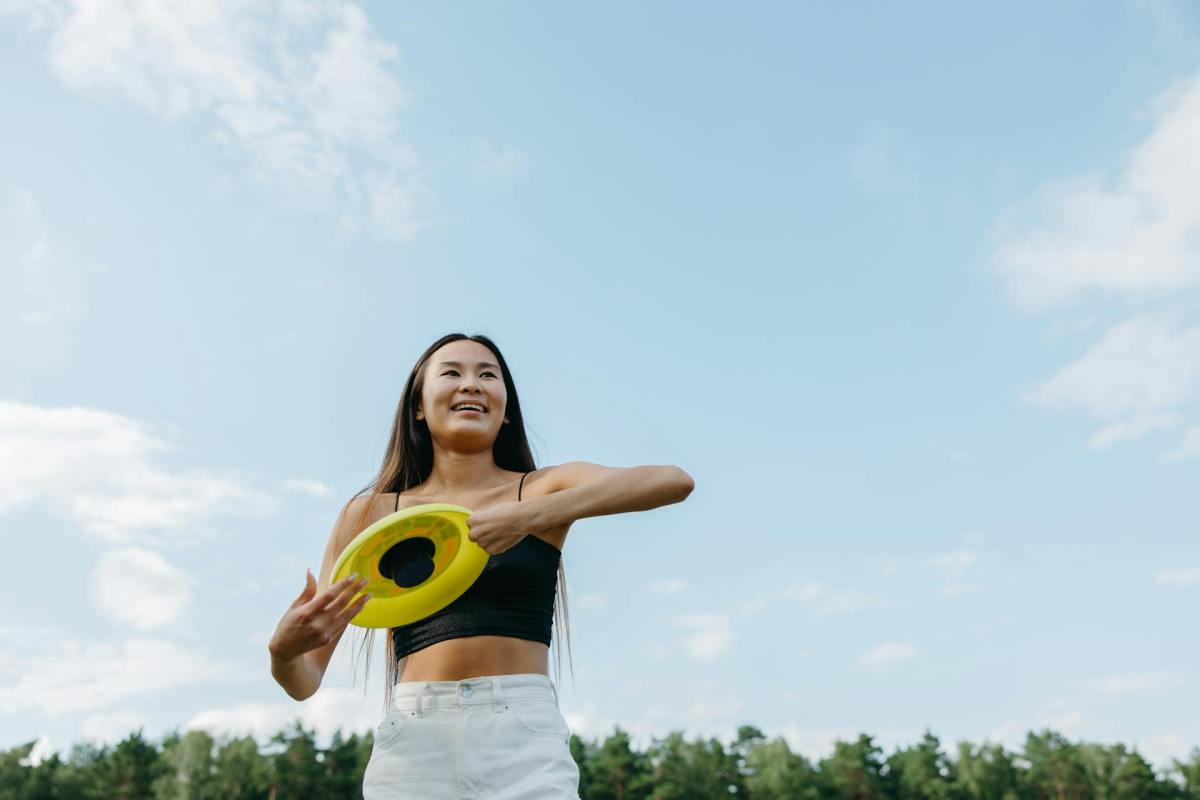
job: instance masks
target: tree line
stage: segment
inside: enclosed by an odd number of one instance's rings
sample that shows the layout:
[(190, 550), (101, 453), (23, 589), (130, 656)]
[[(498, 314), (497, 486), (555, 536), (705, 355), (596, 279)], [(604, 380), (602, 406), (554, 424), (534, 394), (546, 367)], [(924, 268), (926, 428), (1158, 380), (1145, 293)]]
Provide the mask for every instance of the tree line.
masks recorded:
[[(644, 752), (632, 748), (628, 734), (618, 726), (602, 741), (586, 741), (572, 734), (569, 747), (581, 771), (581, 800), (1003, 800), (1200, 800), (1200, 746), (1159, 773), (1137, 752), (1123, 745), (1074, 742), (1051, 730), (1028, 733), (1021, 751), (1011, 753), (999, 744), (959, 741), (952, 756), (928, 730), (918, 742), (887, 754), (863, 733), (854, 741), (837, 741), (830, 755), (815, 761), (792, 751), (780, 736), (769, 740), (756, 726), (742, 725), (729, 746), (714, 738), (686, 740), (680, 731), (653, 740)], [(203, 730), (169, 733), (159, 742), (149, 741), (140, 729), (114, 745), (74, 744), (65, 759), (55, 753), (34, 765), (29, 757), (36, 742), (29, 742), (0, 754), (0, 800), (339, 800), (361, 797), (361, 782), (373, 741), (371, 735), (334, 733), (328, 747), (318, 747), (314, 733), (297, 721), (261, 746), (251, 736), (214, 738)]]

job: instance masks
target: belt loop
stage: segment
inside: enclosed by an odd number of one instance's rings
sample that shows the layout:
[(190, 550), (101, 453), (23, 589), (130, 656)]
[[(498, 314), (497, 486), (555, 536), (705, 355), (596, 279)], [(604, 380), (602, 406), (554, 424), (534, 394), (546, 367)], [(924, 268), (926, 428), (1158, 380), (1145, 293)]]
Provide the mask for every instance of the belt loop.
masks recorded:
[(424, 717), (425, 713), (424, 700), (430, 687), (427, 681), (417, 692), (416, 703), (416, 715), (419, 717)]
[(496, 677), (489, 677), (492, 688), (492, 704), (494, 713), (500, 713), (502, 710), (502, 700), (500, 680)]
[(559, 705), (559, 700), (556, 687), (553, 681), (548, 678), (553, 694), (556, 707), (557, 709)]

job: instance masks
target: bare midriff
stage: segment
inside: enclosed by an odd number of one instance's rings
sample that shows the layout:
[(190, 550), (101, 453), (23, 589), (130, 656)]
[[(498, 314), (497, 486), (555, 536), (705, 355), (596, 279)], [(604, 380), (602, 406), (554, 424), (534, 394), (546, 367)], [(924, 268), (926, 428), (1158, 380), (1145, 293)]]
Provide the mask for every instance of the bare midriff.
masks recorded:
[(540, 642), (503, 636), (471, 636), (437, 642), (404, 658), (403, 671), (397, 682), (462, 680), (486, 675), (529, 674), (534, 673), (548, 675), (548, 646)]

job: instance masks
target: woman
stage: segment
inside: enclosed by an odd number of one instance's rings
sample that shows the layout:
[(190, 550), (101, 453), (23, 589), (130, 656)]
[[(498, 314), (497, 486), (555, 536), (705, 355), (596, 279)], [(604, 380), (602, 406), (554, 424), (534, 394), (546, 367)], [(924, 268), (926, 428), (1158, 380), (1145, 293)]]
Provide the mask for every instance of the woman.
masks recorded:
[(405, 385), (380, 473), (342, 509), (326, 548), (318, 580), (308, 573), (304, 590), (283, 616), (271, 640), (272, 674), (291, 697), (302, 701), (316, 692), (347, 623), (365, 605), (366, 597), (351, 601), (364, 584), (349, 579), (327, 584), (334, 560), (359, 531), (398, 509), (426, 503), (454, 503), (470, 509), (470, 538), (490, 554), (487, 567), (466, 593), (432, 616), (388, 631), (384, 722), (376, 730), (372, 753), (364, 777), (364, 798), (486, 798), (490, 800), (558, 800), (578, 797), (579, 771), (569, 749), (570, 730), (558, 707), (557, 684), (547, 673), (557, 585), (566, 588), (560, 555), (572, 522), (580, 518), (651, 509), (684, 500), (693, 489), (692, 477), (674, 465), (615, 469), (579, 461), (536, 470), (527, 441), (516, 390), (501, 352), (488, 337), (453, 334), (440, 338), (419, 359)]

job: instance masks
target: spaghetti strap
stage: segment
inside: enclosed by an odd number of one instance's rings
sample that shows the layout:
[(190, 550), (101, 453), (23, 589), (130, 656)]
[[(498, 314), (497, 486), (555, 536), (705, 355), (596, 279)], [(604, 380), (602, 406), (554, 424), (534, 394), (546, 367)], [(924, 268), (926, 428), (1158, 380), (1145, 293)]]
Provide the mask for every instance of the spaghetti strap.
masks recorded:
[(523, 483), (526, 476), (531, 473), (527, 472), (523, 474), (519, 487), (518, 496), (518, 503), (521, 499), (521, 493), (523, 489)]
[(401, 492), (397, 491), (396, 496), (395, 506), (394, 513), (399, 510), (398, 509), (398, 505), (400, 493)]

